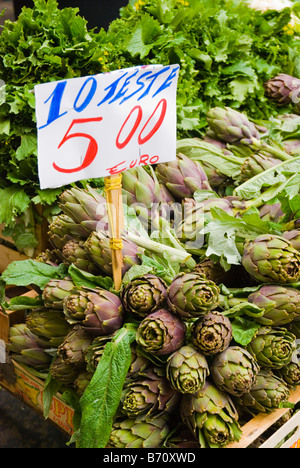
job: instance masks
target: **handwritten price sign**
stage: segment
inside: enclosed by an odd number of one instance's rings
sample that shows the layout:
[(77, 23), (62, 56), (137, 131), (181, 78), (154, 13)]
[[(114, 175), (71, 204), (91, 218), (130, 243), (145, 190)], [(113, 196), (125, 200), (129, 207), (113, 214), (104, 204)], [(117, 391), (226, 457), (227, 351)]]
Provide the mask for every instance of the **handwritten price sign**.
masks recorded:
[(176, 156), (176, 100), (179, 65), (164, 66), (158, 65), (150, 65), (119, 70), (108, 73), (35, 85), (37, 127), (38, 131), (38, 164), (40, 184), (41, 189), (59, 187), (81, 180), (114, 175), (140, 165), (155, 164), (175, 160)]

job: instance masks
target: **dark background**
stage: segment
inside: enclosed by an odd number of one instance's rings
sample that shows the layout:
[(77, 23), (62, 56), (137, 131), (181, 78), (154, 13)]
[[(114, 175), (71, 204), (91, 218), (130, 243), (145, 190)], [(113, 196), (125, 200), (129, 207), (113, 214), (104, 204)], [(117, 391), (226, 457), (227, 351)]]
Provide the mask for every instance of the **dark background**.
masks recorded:
[[(101, 28), (107, 29), (112, 20), (119, 16), (119, 9), (128, 4), (128, 0), (58, 0), (59, 8), (74, 7), (79, 7), (79, 14), (87, 20), (89, 29), (97, 28)], [(33, 0), (13, 0), (16, 18), (18, 16), (23, 6), (32, 8), (33, 4)]]

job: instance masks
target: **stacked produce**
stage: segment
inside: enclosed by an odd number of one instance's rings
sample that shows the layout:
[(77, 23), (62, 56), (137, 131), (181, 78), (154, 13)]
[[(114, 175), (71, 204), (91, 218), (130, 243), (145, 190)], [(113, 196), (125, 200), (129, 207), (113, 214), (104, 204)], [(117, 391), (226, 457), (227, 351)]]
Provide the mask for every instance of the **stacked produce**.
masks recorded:
[[(75, 428), (74, 440), (81, 446), (116, 447), (224, 447), (241, 438), (243, 423), (259, 412), (268, 413), (286, 405), (291, 391), (300, 381), (297, 347), (300, 318), (300, 252), (298, 242), (299, 158), (285, 151), (280, 116), (276, 130), (266, 125), (262, 134), (244, 113), (228, 108), (212, 108), (207, 115), (211, 138), (178, 140), (178, 160), (152, 168), (140, 167), (127, 171), (123, 180), (123, 202), (125, 225), (123, 235), (123, 280), (120, 290), (115, 290), (108, 227), (108, 208), (105, 193), (98, 189), (73, 187), (65, 190), (59, 197), (61, 212), (49, 225), (49, 249), (37, 258), (11, 264), (1, 277), (4, 284), (34, 285), (38, 296), (28, 305), (25, 324), (12, 326), (8, 348), (13, 358), (33, 368), (51, 382), (56, 382), (55, 391), (72, 390), (79, 402), (80, 423)], [(255, 171), (252, 177), (240, 179), (245, 160), (254, 160), (258, 154), (265, 159), (276, 158), (277, 163)], [(212, 166), (226, 177), (226, 184), (215, 186), (211, 181)], [(9, 309), (20, 308), (23, 298), (17, 297), (4, 304)], [(89, 425), (91, 409), (98, 418), (94, 426)], [(297, 118), (290, 114), (286, 121), (297, 123)], [(102, 407), (110, 416), (103, 417)], [(277, 133), (276, 145), (271, 136)]]
[[(121, 9), (119, 17), (112, 21), (108, 30), (88, 30), (86, 21), (78, 13), (77, 7), (60, 9), (57, 0), (34, 0), (32, 8), (24, 8), (15, 22), (6, 21), (0, 36), (0, 143), (1, 147), (0, 182), (0, 223), (5, 225), (4, 235), (12, 238), (17, 249), (32, 257), (37, 244), (35, 228), (40, 221), (41, 207), (45, 218), (57, 213), (57, 200), (64, 188), (40, 190), (37, 163), (37, 143), (34, 86), (41, 83), (95, 74), (143, 64), (180, 64), (177, 103), (178, 134), (180, 138), (201, 137), (207, 128), (206, 113), (215, 106), (227, 106), (244, 111), (253, 119), (268, 119), (277, 114), (277, 102), (265, 94), (264, 83), (275, 76), (281, 74), (267, 89), (275, 96), (279, 95), (282, 114), (296, 109), (288, 96), (300, 77), (297, 63), (300, 49), (297, 5), (283, 4), (283, 8), (277, 10), (279, 3), (262, 8), (263, 12), (256, 10), (252, 2), (224, 0), (161, 0), (129, 1), (127, 6)], [(227, 177), (206, 160), (205, 167), (209, 171), (214, 184), (223, 184)], [(103, 181), (94, 179), (88, 183), (101, 187)], [(286, 74), (293, 75), (292, 79), (286, 80)], [(262, 156), (255, 155), (261, 165)], [(80, 186), (85, 186), (87, 182), (81, 181)], [(273, 164), (271, 159), (266, 164)]]
[[(122, 233), (123, 279), (119, 291), (114, 286), (108, 209), (105, 191), (85, 183), (83, 188), (73, 186), (47, 194), (58, 201), (56, 215), (49, 224), (49, 248), (35, 259), (11, 263), (1, 276), (3, 289), (9, 284), (33, 287), (37, 293), (35, 298), (16, 297), (1, 304), (7, 310), (26, 309), (25, 323), (11, 326), (8, 348), (12, 358), (44, 378), (47, 401), (59, 390), (75, 412), (73, 441), (81, 448), (222, 448), (241, 439), (243, 423), (259, 412), (268, 413), (287, 405), (290, 393), (300, 382), (298, 350), (300, 315), (300, 119), (297, 106), (299, 79), (281, 71), (292, 66), (299, 40), (281, 30), (290, 20), (291, 9), (261, 15), (237, 4), (223, 11), (221, 2), (190, 2), (187, 6), (178, 1), (162, 1), (129, 3), (105, 36), (91, 35), (83, 61), (89, 73), (94, 72), (105, 50), (112, 68), (134, 65), (136, 61), (169, 63), (170, 59), (180, 62), (182, 68), (179, 91), (179, 135), (176, 161), (151, 167), (141, 166), (124, 172), (122, 182), (125, 226)], [(215, 35), (227, 38), (226, 49), (212, 43)], [(66, 59), (66, 76), (76, 76), (80, 65), (74, 70)], [(43, 1), (36, 1), (37, 12), (50, 13)], [(266, 62), (266, 48), (273, 48), (273, 58)], [(257, 38), (250, 38), (249, 23)], [(77, 25), (84, 33), (84, 24), (79, 21)], [(8, 31), (1, 41), (12, 38)], [(52, 79), (61, 77), (56, 70)], [(56, 9), (56, 1), (47, 4)], [(184, 41), (186, 33), (192, 43)], [(23, 148), (30, 148), (24, 139)], [(211, 30), (211, 43), (207, 31)]]

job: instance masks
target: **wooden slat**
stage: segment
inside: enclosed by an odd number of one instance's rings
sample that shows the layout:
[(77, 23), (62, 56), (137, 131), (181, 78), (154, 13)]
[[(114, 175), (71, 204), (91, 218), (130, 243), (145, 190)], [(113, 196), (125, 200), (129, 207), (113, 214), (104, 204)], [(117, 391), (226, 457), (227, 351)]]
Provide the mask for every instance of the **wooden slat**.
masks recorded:
[[(242, 427), (242, 437), (240, 441), (229, 444), (226, 448), (246, 448), (284, 415), (284, 414), (290, 410), (287, 408), (284, 408), (273, 411), (271, 414), (261, 413), (258, 414)], [(291, 392), (289, 402), (296, 403), (300, 401), (300, 385), (295, 390)]]
[[(25, 312), (24, 310), (12, 311), (8, 311), (4, 312), (0, 310), (0, 339), (4, 341), (6, 344), (9, 340), (9, 337), (10, 327), (16, 324), (24, 322)], [(38, 295), (36, 291), (32, 290), (31, 290), (26, 293), (22, 295), (24, 296), (31, 297), (35, 297)]]

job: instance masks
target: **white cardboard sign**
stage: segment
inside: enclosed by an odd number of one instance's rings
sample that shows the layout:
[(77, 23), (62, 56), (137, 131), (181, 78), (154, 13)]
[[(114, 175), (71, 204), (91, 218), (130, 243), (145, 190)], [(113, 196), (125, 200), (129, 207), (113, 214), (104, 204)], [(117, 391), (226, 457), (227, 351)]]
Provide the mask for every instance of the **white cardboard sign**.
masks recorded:
[(167, 162), (176, 159), (176, 101), (179, 65), (164, 66), (160, 65), (148, 65), (124, 69), (102, 74), (39, 84), (35, 86), (36, 112), (38, 139), (38, 169), (41, 189), (60, 187), (81, 180), (114, 175), (137, 166)]

